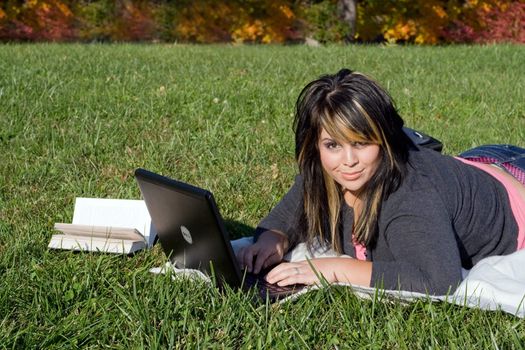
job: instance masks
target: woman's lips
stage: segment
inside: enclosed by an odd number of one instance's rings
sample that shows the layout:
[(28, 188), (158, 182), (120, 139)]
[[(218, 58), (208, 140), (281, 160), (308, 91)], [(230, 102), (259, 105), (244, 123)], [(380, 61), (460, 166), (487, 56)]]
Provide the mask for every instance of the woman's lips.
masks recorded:
[(347, 172), (340, 172), (341, 175), (344, 180), (350, 181), (358, 179), (362, 174), (363, 172), (363, 170), (359, 170), (361, 171)]

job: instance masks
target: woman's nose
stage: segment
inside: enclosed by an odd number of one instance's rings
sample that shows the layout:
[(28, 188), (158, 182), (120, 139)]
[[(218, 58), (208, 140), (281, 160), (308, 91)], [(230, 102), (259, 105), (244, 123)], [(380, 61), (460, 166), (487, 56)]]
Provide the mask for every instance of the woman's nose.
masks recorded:
[(353, 165), (357, 164), (358, 160), (356, 156), (355, 151), (352, 147), (348, 146), (349, 147), (345, 147), (344, 152), (344, 159), (343, 161), (345, 165), (350, 166), (355, 166)]

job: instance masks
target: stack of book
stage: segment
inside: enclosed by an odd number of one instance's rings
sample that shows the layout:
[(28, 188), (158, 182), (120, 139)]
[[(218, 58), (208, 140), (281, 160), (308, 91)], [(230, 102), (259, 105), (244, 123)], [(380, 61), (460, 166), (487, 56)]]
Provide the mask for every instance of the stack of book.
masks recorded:
[(98, 198), (76, 198), (72, 223), (56, 223), (54, 228), (61, 233), (53, 235), (48, 247), (54, 249), (63, 249), (81, 251), (96, 251), (120, 254), (130, 254), (142, 249), (150, 247), (155, 243), (156, 232), (145, 204), (143, 200), (105, 199)]

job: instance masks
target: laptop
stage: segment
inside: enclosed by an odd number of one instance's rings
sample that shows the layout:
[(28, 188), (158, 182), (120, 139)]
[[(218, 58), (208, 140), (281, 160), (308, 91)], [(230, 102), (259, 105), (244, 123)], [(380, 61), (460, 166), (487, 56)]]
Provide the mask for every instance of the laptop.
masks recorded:
[(178, 268), (196, 269), (211, 277), (221, 289), (226, 284), (233, 288), (249, 289), (254, 287), (258, 289), (258, 294), (264, 299), (268, 298), (272, 302), (292, 294), (305, 287), (301, 285), (282, 287), (270, 284), (264, 280), (264, 271), (258, 275), (242, 272), (239, 267), (232, 248), (229, 237), (213, 196), (211, 192), (189, 184), (162, 176), (144, 169), (139, 168), (135, 172), (136, 179), (157, 233), (158, 239), (164, 252), (172, 264)]

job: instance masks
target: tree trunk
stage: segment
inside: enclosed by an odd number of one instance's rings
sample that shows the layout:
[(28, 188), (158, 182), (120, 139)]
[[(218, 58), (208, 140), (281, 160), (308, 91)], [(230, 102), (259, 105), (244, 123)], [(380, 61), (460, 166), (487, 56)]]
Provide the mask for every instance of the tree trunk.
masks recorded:
[(353, 42), (355, 38), (356, 30), (357, 6), (357, 0), (338, 0), (338, 6), (339, 14), (342, 20), (348, 25), (349, 29), (348, 34), (346, 38), (348, 42)]

